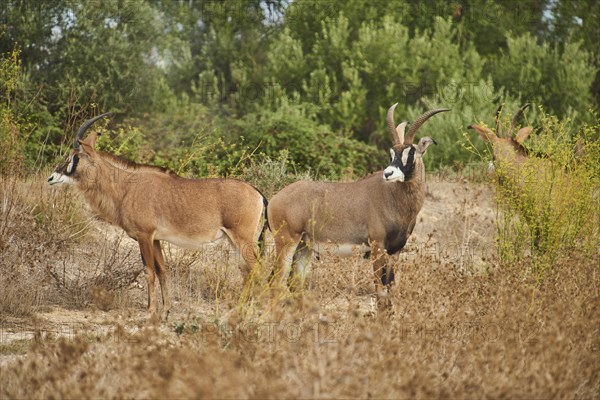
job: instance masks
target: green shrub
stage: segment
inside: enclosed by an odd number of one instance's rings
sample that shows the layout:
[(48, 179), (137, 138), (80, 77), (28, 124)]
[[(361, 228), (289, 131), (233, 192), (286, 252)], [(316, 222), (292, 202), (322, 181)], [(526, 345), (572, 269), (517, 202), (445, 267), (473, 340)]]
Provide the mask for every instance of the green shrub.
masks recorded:
[(290, 162), (286, 151), (282, 151), (279, 158), (273, 159), (266, 157), (258, 159), (256, 157), (251, 164), (245, 168), (240, 177), (255, 186), (265, 196), (269, 199), (286, 186), (299, 180), (311, 180), (310, 171), (306, 171), (300, 173), (294, 169)]
[(279, 158), (284, 150), (292, 165), (300, 169), (309, 169), (317, 175), (332, 178), (338, 178), (343, 176), (362, 175), (381, 168), (384, 163), (382, 155), (386, 152), (365, 143), (345, 137), (333, 131), (326, 125), (319, 124), (302, 105), (284, 104), (275, 111), (266, 110), (249, 114), (235, 123), (248, 146), (258, 154), (275, 159)]
[(498, 219), (500, 255), (506, 266), (524, 260), (530, 260), (533, 271), (540, 277), (560, 260), (577, 254), (592, 255), (600, 251), (600, 172), (600, 142), (594, 139), (600, 126), (586, 126), (576, 134), (570, 132), (567, 122), (560, 121), (554, 116), (542, 115), (537, 135), (532, 135), (527, 145), (534, 153), (543, 154), (543, 157), (532, 156), (524, 163), (517, 166), (507, 162), (496, 162), (497, 184), (497, 198), (499, 209)]
[(24, 155), (23, 153), (25, 142), (21, 134), (21, 129), (12, 108), (12, 99), (17, 86), (20, 73), (20, 62), (18, 56), (18, 51), (14, 51), (10, 54), (4, 55), (0, 55), (0, 92), (4, 99), (0, 104), (0, 176), (15, 171), (20, 171), (24, 164)]
[(520, 96), (527, 101), (542, 104), (550, 112), (562, 118), (570, 117), (579, 117), (580, 123), (584, 121), (593, 122), (593, 117), (585, 112), (593, 102), (593, 98), (590, 88), (594, 79), (597, 69), (591, 62), (591, 55), (582, 49), (582, 42), (566, 42), (563, 46), (551, 45), (547, 43), (539, 44), (538, 39), (527, 34), (519, 37), (508, 36), (508, 49), (498, 56), (488, 60), (489, 69), (493, 78), (495, 85), (505, 87), (512, 96)]

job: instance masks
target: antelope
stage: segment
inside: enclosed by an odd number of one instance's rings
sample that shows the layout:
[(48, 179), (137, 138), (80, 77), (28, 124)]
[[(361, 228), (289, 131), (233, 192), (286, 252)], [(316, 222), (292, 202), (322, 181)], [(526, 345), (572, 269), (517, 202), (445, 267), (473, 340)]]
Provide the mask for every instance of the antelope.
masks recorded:
[(302, 288), (313, 253), (317, 255), (334, 254), (345, 256), (357, 251), (373, 258), (374, 278), (378, 309), (388, 309), (391, 305), (386, 295), (394, 279), (393, 267), (387, 265), (385, 255), (393, 255), (403, 249), (416, 223), (416, 218), (423, 205), (425, 194), (425, 170), (423, 158), (429, 146), (437, 143), (431, 137), (422, 137), (417, 145), (413, 144), (415, 134), (430, 117), (450, 109), (437, 109), (423, 113), (405, 132), (408, 122), (403, 122), (396, 127), (393, 115), (397, 103), (388, 109), (386, 122), (394, 143), (390, 150), (391, 162), (385, 170), (374, 173), (360, 180), (348, 183), (299, 181), (284, 188), (271, 199), (267, 210), (269, 223), (275, 239), (276, 259), (272, 283), (280, 288), (285, 286), (290, 277), (290, 284)]
[[(515, 112), (507, 133), (503, 134), (501, 126), (501, 115), (504, 104), (500, 105), (495, 114), (495, 127), (494, 131), (484, 125), (478, 124), (470, 125), (466, 128), (475, 130), (482, 139), (492, 145), (493, 159), (488, 166), (488, 174), (496, 173), (499, 184), (505, 189), (509, 191), (525, 205), (527, 201), (526, 175), (529, 173), (521, 167), (529, 160), (531, 155), (528, 149), (523, 144), (533, 130), (530, 126), (521, 128), (514, 134), (519, 119), (531, 103), (526, 103)], [(534, 248), (539, 249), (543, 234), (537, 224), (536, 217), (529, 212), (523, 212), (522, 215), (530, 227)], [(536, 174), (535, 178), (539, 180), (545, 180), (543, 168), (532, 172)]]
[(47, 180), (50, 185), (66, 184), (75, 186), (80, 190), (91, 209), (101, 219), (121, 228), (132, 238), (138, 242), (146, 274), (148, 294), (148, 309), (151, 319), (157, 318), (157, 304), (154, 286), (156, 275), (160, 283), (163, 306), (161, 317), (165, 321), (171, 308), (168, 290), (168, 275), (161, 247), (162, 240), (184, 248), (200, 249), (205, 245), (228, 241), (240, 252), (245, 262), (241, 269), (246, 281), (257, 260), (257, 240), (262, 230), (262, 220), (266, 210), (267, 200), (256, 188), (242, 181), (230, 179), (186, 179), (169, 170), (159, 167), (134, 163), (95, 149), (97, 133), (93, 132), (83, 139), (84, 133), (97, 121), (112, 114), (106, 113), (83, 122), (77, 133), (72, 150), (66, 161), (58, 166)]
[(495, 162), (507, 162), (515, 166), (523, 164), (529, 158), (529, 151), (524, 147), (523, 143), (534, 129), (531, 126), (520, 128), (514, 136), (513, 133), (517, 125), (519, 119), (530, 105), (530, 103), (526, 103), (516, 111), (512, 119), (507, 133), (503, 136), (500, 119), (503, 105), (500, 105), (496, 112), (495, 119), (495, 130), (493, 131), (485, 126), (477, 124), (468, 126), (468, 129), (472, 129), (476, 131), (483, 140), (490, 143), (493, 148), (493, 160), (488, 167), (488, 172), (494, 172), (496, 168)]

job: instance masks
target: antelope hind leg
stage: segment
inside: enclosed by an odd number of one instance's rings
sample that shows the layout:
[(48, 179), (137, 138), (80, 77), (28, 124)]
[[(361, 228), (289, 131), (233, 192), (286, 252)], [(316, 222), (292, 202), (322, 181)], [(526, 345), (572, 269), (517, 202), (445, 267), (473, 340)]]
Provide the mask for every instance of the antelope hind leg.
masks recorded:
[(156, 239), (154, 242), (154, 265), (155, 271), (158, 276), (161, 288), (161, 292), (163, 304), (163, 308), (161, 314), (161, 320), (166, 322), (171, 308), (171, 304), (169, 295), (168, 284), (169, 280), (168, 277), (168, 273), (164, 259), (160, 242)]
[(152, 240), (150, 238), (142, 237), (138, 239), (143, 263), (146, 268), (146, 273), (148, 297), (148, 309), (151, 319), (156, 319), (157, 314), (156, 295), (154, 290), (155, 276), (154, 260)]

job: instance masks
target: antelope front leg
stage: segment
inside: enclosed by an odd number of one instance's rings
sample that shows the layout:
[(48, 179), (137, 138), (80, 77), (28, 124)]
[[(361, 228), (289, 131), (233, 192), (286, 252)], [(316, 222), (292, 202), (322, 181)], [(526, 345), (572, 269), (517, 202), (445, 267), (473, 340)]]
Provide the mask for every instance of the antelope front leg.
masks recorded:
[(391, 310), (391, 300), (389, 296), (388, 286), (383, 282), (384, 274), (385, 270), (386, 279), (388, 274), (386, 267), (387, 255), (385, 252), (377, 243), (371, 243), (372, 252), (371, 253), (371, 257), (373, 260), (374, 281), (376, 294), (377, 308), (379, 312), (386, 312)]
[(148, 309), (151, 319), (155, 319), (157, 311), (156, 308), (156, 297), (154, 289), (155, 277), (155, 273), (153, 249), (153, 242), (150, 238), (145, 237), (141, 238), (138, 238), (142, 260), (146, 268), (146, 273), (148, 293)]

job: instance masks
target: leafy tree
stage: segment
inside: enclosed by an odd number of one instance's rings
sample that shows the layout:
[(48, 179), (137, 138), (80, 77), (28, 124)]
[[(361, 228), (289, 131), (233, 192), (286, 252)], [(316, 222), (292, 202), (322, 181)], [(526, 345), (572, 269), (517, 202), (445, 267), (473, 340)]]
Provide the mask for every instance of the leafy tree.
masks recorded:
[(467, 125), (491, 115), (501, 101), (513, 106), (532, 101), (560, 117), (573, 117), (575, 128), (594, 118), (586, 113), (596, 95), (599, 103), (598, 6), (595, 2), (571, 2), (564, 0), (528, 0), (520, 3), (485, 0), (372, 1), (256, 0), (221, 1), (115, 0), (82, 3), (74, 0), (49, 0), (42, 2), (6, 0), (0, 10), (0, 54), (20, 51), (22, 66), (17, 87), (10, 91), (10, 103), (21, 127), (27, 126), (25, 149), (30, 163), (40, 155), (46, 160), (58, 153), (84, 118), (101, 111), (118, 111), (117, 122), (140, 126), (135, 145), (125, 146), (127, 156), (176, 168), (180, 161), (186, 173), (230, 173), (252, 153), (292, 161), (296, 166), (338, 176), (345, 173), (339, 165), (351, 165), (359, 175), (386, 162), (384, 148), (391, 144), (384, 121), (388, 106), (399, 101), (395, 118), (409, 121), (432, 107), (450, 107), (454, 111), (435, 117), (423, 129), (441, 144), (427, 159), (429, 167), (462, 166), (472, 158), (460, 145)]
[(589, 53), (582, 49), (582, 42), (568, 42), (562, 48), (547, 43), (539, 44), (535, 38), (527, 34), (520, 37), (509, 37), (507, 51), (501, 53), (501, 56), (494, 60), (491, 68), (495, 86), (505, 87), (513, 96), (519, 96), (525, 101), (542, 104), (551, 112), (559, 116), (579, 116), (584, 118), (588, 107), (592, 104), (593, 99), (590, 88), (598, 69), (591, 64)]
[(596, 68), (596, 73), (594, 81), (591, 88), (592, 93), (596, 100), (597, 108), (600, 109), (600, 39), (600, 3), (596, 1), (557, 1), (552, 3), (551, 11), (553, 16), (547, 34), (548, 39), (552, 42), (563, 46), (573, 41), (582, 41), (581, 47), (587, 51), (592, 57), (593, 64)]

